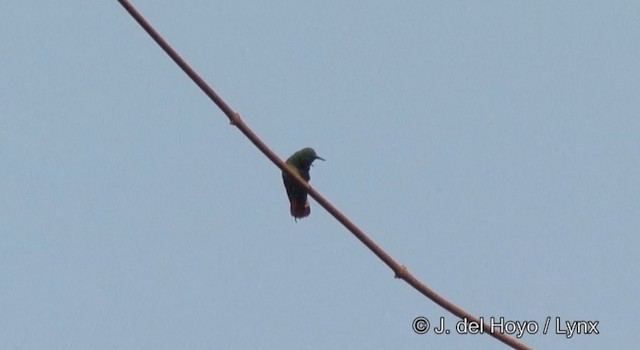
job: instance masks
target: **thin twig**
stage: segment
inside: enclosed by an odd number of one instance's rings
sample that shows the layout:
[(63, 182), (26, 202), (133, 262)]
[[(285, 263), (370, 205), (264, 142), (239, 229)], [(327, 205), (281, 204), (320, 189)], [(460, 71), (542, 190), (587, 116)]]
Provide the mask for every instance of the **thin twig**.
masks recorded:
[[(246, 125), (238, 113), (234, 111), (226, 103), (178, 54), (127, 0), (117, 0), (140, 25), (176, 63), (224, 113), (228, 117), (231, 124), (235, 126), (261, 151), (277, 166), (293, 178), (308, 191), (309, 195), (313, 198), (365, 245), (388, 266), (393, 270), (395, 277), (403, 280), (427, 297), (461, 319), (465, 318), (471, 322), (480, 322), (477, 318), (437, 293), (413, 276), (404, 265), (398, 263), (341, 212), (290, 168)], [(491, 327), (486, 323), (481, 323), (486, 333), (515, 349), (529, 349), (531, 348), (506, 334), (492, 331)]]

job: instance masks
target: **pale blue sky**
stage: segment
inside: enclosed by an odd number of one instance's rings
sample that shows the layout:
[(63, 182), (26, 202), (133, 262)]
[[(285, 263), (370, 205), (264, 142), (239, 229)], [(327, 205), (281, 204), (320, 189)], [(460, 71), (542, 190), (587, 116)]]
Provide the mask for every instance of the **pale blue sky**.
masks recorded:
[[(637, 347), (640, 203), (640, 4), (636, 1), (455, 1), (320, 1), (136, 1), (134, 5), (282, 158), (308, 145), (328, 160), (312, 168), (312, 185), (339, 207), (400, 262), (431, 287), (477, 316), (544, 322), (546, 316), (598, 321), (600, 335), (527, 335), (521, 340), (537, 348), (590, 349)], [(0, 349), (227, 349), (432, 348), (501, 349), (505, 346), (487, 335), (415, 335), (410, 328), (414, 317), (445, 318), (451, 327), (458, 320), (405, 284), (313, 201), (311, 217), (295, 223), (291, 217), (279, 170), (251, 145), (115, 1), (0, 1)]]

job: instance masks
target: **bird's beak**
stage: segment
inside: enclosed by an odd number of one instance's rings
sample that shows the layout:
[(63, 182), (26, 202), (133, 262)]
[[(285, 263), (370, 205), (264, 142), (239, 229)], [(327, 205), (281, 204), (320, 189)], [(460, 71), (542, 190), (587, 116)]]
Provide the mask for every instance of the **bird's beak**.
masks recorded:
[(316, 155), (315, 159), (319, 159), (320, 160), (325, 161), (325, 159), (321, 157), (317, 156)]

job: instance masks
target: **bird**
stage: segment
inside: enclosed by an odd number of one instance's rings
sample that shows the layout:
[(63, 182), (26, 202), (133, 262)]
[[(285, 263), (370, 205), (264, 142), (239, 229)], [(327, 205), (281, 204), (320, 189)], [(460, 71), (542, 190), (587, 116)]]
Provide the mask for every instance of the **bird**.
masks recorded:
[[(283, 171), (282, 176), (287, 195), (290, 202), (290, 212), (296, 221), (310, 215), (310, 207), (307, 198), (307, 191), (293, 178)], [(309, 170), (313, 162), (317, 159), (324, 161), (326, 160), (318, 156), (313, 148), (307, 147), (296, 152), (288, 158), (285, 162), (287, 166), (299, 175), (307, 182), (310, 180)]]

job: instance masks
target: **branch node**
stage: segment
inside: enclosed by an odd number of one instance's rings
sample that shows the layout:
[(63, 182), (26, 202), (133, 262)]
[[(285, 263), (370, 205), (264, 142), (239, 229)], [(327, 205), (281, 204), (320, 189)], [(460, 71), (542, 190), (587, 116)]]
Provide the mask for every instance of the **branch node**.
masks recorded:
[(230, 118), (230, 124), (234, 126), (236, 126), (240, 123), (241, 117), (239, 113), (236, 112), (231, 115), (234, 116)]
[(400, 266), (396, 271), (395, 269), (395, 274), (394, 278), (396, 278), (406, 280), (406, 276), (407, 278), (410, 274), (406, 266), (404, 265), (400, 265)]

